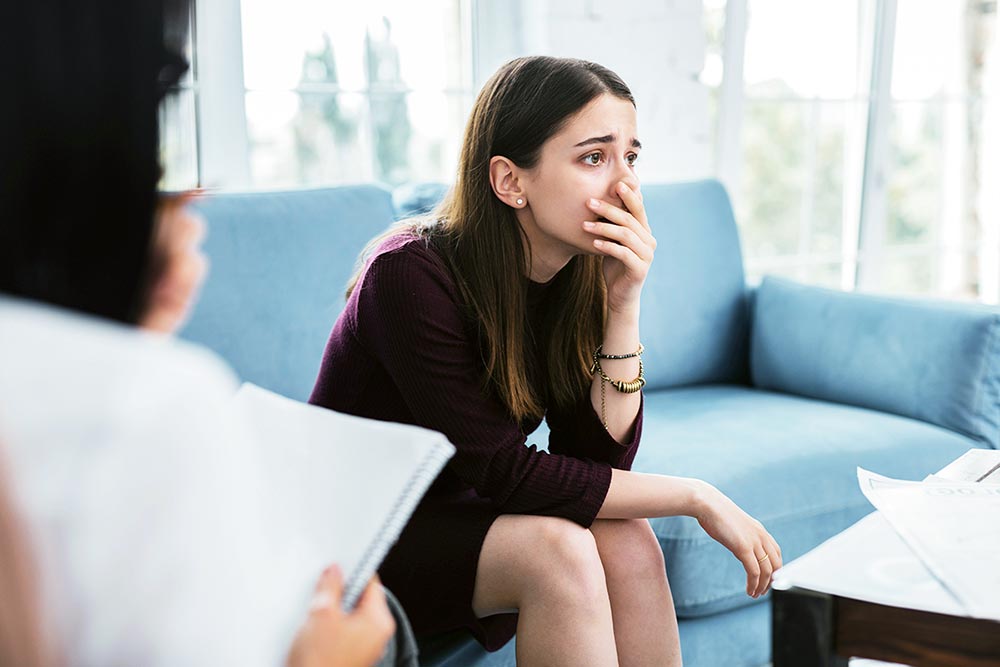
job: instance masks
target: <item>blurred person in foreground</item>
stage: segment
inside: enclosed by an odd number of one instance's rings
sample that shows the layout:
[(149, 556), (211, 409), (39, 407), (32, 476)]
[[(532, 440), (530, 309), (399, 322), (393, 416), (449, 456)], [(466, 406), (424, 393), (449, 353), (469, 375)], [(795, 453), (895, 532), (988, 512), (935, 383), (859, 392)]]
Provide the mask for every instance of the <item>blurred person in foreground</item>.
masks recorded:
[(378, 581), (373, 579), (352, 613), (341, 610), (342, 576), (334, 565), (323, 572), (312, 595), (299, 574), (268, 566), (281, 563), (282, 545), (271, 545), (257, 521), (260, 471), (240, 451), (240, 437), (220, 417), (237, 386), (233, 372), (211, 353), (166, 337), (181, 325), (206, 271), (198, 247), (204, 227), (186, 208), (188, 195), (159, 196), (158, 104), (189, 67), (183, 55), (190, 7), (184, 0), (42, 0), (30, 3), (5, 3), (0, 11), (1, 81), (13, 100), (0, 107), (0, 131), (5, 152), (0, 169), (0, 452), (6, 471), (0, 494), (0, 660), (21, 665), (84, 664), (198, 665), (329, 665), (416, 664), (403, 635), (382, 655), (397, 626)]

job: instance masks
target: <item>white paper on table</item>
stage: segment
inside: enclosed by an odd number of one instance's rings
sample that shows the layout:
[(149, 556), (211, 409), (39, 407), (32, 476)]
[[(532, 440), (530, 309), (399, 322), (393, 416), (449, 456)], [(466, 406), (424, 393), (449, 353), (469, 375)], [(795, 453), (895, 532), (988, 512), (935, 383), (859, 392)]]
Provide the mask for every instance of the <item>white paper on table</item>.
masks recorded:
[(931, 481), (939, 481), (943, 480), (976, 482), (990, 484), (1000, 484), (1000, 450), (978, 449), (970, 449), (970, 450), (941, 470), (927, 479)]
[(997, 563), (1000, 552), (1000, 486), (969, 482), (937, 482), (931, 484), (890, 479), (858, 468), (859, 483), (863, 492), (929, 570), (962, 604), (967, 614), (974, 617), (1000, 620), (1000, 568)]
[(966, 615), (964, 607), (929, 571), (879, 512), (873, 512), (852, 526), (775, 572), (773, 586), (780, 590), (797, 587), (884, 605), (955, 615)]

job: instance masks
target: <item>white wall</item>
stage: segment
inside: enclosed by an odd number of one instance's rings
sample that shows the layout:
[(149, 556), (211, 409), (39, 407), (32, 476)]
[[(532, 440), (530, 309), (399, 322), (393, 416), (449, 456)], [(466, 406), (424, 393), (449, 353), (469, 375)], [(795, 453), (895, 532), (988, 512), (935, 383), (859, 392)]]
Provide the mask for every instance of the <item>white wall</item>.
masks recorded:
[(713, 151), (707, 88), (697, 80), (706, 55), (701, 0), (525, 0), (501, 2), (481, 0), (475, 3), (474, 27), (476, 56), (475, 71), (477, 89), (504, 61), (523, 55), (548, 55), (583, 58), (602, 64), (619, 74), (631, 88), (637, 100), (639, 135), (644, 147), (639, 175), (646, 182), (685, 180), (713, 175)]

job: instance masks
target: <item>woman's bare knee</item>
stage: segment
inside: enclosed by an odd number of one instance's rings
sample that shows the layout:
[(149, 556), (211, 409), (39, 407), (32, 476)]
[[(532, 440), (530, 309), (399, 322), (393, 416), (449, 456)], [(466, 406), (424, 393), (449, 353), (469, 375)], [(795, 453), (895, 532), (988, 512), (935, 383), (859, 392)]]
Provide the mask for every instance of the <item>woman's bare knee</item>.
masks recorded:
[(609, 579), (618, 576), (625, 576), (638, 580), (665, 577), (665, 563), (661, 547), (647, 520), (642, 519), (630, 520), (597, 520), (591, 527), (605, 571)]
[(563, 613), (586, 616), (599, 613), (610, 604), (604, 570), (593, 534), (589, 531), (572, 522), (560, 519), (549, 519), (539, 523), (538, 542), (534, 549), (532, 574), (524, 592), (524, 601), (557, 610)]
[(472, 606), (480, 616), (520, 606), (530, 596), (560, 600), (562, 604), (587, 604), (607, 596), (603, 568), (594, 537), (591, 532), (568, 520), (551, 517), (505, 515), (497, 519), (487, 535), (480, 558)]

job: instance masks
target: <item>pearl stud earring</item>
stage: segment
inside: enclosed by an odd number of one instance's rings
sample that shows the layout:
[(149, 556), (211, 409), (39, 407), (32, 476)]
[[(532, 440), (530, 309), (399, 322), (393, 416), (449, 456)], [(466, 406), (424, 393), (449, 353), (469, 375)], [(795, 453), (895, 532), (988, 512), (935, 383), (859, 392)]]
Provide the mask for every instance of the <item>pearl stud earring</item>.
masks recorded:
[(523, 205), (524, 201), (523, 198), (518, 198), (515, 202), (519, 205)]

